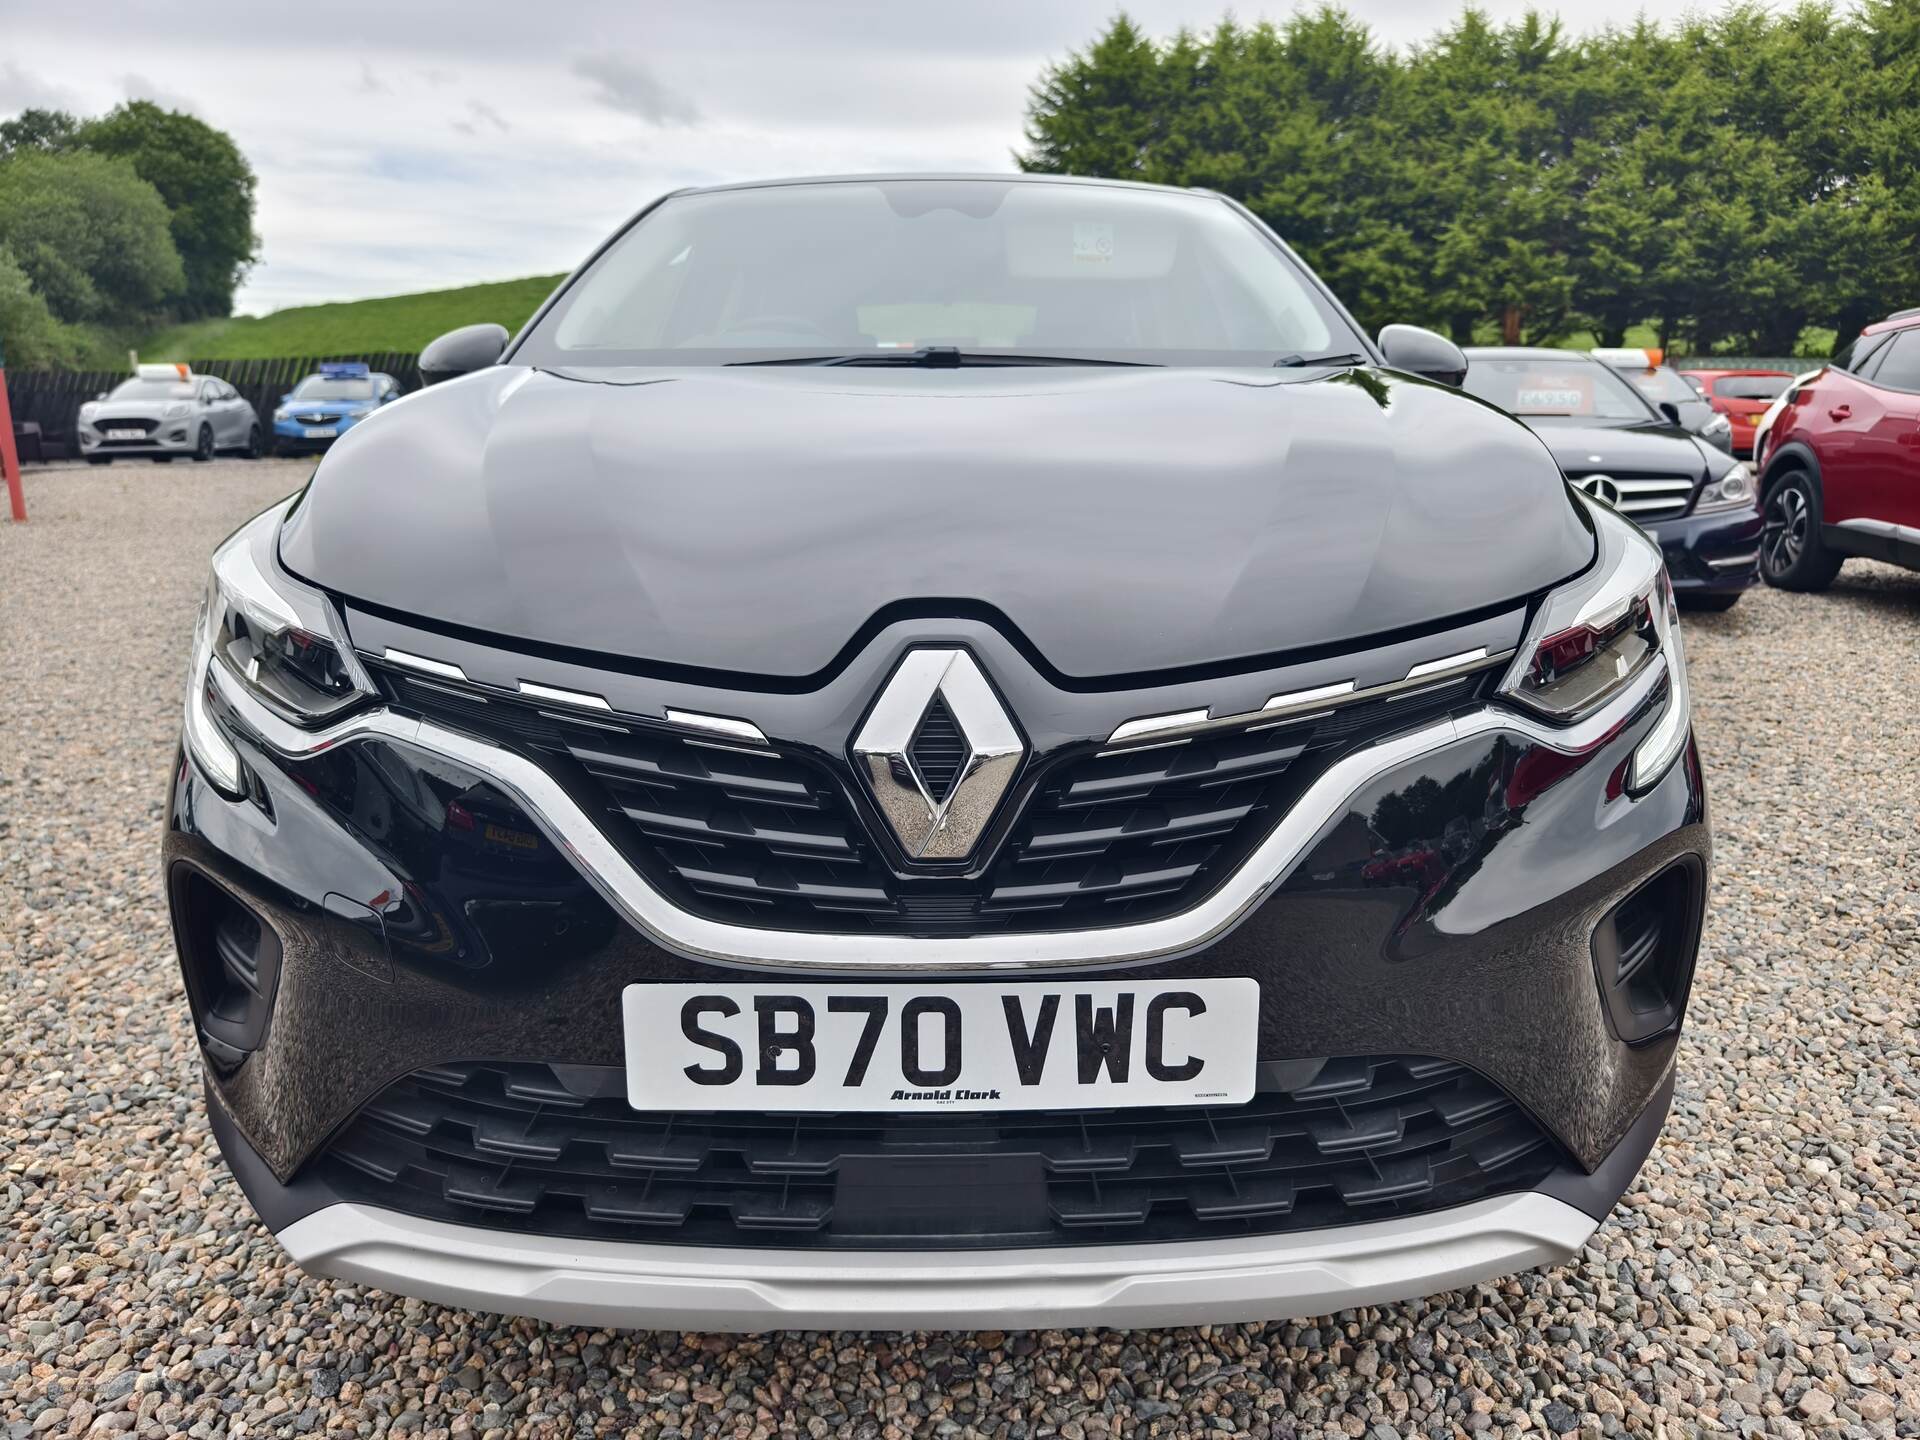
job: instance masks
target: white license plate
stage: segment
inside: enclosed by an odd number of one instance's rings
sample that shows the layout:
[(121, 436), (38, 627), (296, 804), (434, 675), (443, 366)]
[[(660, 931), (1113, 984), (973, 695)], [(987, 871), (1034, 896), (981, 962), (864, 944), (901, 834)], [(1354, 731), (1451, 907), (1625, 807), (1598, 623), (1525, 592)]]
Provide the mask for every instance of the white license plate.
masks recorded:
[(941, 987), (893, 984), (632, 984), (622, 991), (629, 1104), (642, 1110), (860, 1111), (982, 1110), (1241, 1103), (1254, 1094), (1259, 986), (1251, 977), (1207, 980), (963, 983)]
[(144, 438), (146, 433), (138, 429), (126, 428), (105, 430), (105, 438), (113, 440), (136, 440)]
[(335, 427), (305, 427), (303, 433), (304, 438), (311, 439), (334, 438), (336, 434)]

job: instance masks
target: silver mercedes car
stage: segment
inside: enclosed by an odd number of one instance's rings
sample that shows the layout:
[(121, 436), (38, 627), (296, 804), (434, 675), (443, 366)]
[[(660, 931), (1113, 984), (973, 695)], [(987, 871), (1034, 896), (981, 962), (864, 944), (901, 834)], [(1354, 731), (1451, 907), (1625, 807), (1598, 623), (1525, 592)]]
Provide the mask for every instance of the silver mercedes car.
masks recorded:
[(131, 379), (80, 407), (78, 433), (81, 453), (93, 464), (108, 464), (117, 456), (144, 456), (165, 463), (182, 454), (204, 462), (224, 450), (255, 458), (262, 454), (263, 431), (252, 405), (226, 382), (215, 377), (194, 374), (183, 364), (142, 364)]

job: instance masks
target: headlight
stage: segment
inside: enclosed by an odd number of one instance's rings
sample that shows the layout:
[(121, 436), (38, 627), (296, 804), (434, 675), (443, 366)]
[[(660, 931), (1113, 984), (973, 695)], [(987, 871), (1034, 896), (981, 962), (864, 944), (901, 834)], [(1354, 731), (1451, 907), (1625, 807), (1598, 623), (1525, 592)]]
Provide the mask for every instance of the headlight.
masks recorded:
[(1675, 604), (1659, 550), (1639, 529), (1599, 504), (1580, 496), (1593, 515), (1599, 552), (1594, 567), (1546, 597), (1500, 689), (1505, 697), (1560, 725), (1588, 718), (1627, 691), (1646, 669), (1664, 657), (1669, 683), (1668, 699), (1661, 717), (1634, 753), (1629, 784), (1636, 791), (1657, 781), (1680, 753), (1690, 728), (1690, 702)]
[(1731, 435), (1731, 422), (1725, 414), (1716, 413), (1703, 425), (1701, 433), (1708, 436)]
[(191, 402), (174, 402), (166, 405), (162, 413), (162, 419), (172, 419), (183, 418), (191, 414), (192, 408)]
[(1703, 487), (1695, 506), (1695, 513), (1716, 510), (1754, 507), (1756, 492), (1751, 472), (1747, 465), (1737, 463), (1720, 477)]
[(273, 418), (279, 421), (283, 421), (289, 418), (290, 412), (286, 406), (277, 407), (273, 412)]
[(286, 505), (280, 503), (242, 527), (216, 550), (196, 631), (185, 709), (187, 747), (211, 779), (229, 793), (240, 794), (243, 780), (239, 756), (214, 715), (207, 696), (216, 664), (249, 695), (279, 717), (299, 726), (321, 725), (374, 693), (372, 684), (346, 641), (336, 612), (327, 597), (285, 577), (273, 562), (273, 546)]

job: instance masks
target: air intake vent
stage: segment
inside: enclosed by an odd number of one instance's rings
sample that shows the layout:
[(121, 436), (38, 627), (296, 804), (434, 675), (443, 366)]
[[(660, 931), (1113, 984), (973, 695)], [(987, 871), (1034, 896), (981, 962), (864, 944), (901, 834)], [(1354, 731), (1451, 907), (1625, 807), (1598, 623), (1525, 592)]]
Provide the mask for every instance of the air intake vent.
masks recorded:
[(1699, 862), (1690, 856), (1656, 875), (1619, 904), (1596, 928), (1593, 944), (1596, 974), (1614, 1030), (1623, 1041), (1636, 1045), (1657, 1037), (1677, 1025), (1690, 985), (1698, 942), (1699, 895), (1702, 878)]
[(936, 695), (913, 737), (908, 752), (930, 797), (937, 803), (945, 800), (952, 790), (968, 757), (969, 747), (944, 699)]
[(234, 1067), (261, 1043), (271, 1010), (281, 955), (278, 937), (253, 911), (198, 871), (176, 865), (170, 884), (177, 949), (203, 1046), (216, 1065)]

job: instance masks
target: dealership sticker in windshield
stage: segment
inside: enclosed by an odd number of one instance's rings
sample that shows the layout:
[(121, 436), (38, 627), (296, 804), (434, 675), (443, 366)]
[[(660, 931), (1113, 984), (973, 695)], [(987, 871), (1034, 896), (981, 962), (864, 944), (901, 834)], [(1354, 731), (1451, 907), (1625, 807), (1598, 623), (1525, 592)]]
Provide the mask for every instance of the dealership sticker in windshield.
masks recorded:
[(1110, 262), (1114, 255), (1114, 229), (1110, 222), (1083, 222), (1074, 223), (1074, 257), (1076, 261)]

